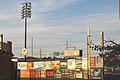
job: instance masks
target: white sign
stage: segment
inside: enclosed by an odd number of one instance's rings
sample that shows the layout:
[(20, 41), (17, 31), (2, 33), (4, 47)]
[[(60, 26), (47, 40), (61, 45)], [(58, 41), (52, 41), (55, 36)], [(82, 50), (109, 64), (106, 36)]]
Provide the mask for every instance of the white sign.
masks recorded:
[(83, 69), (87, 69), (87, 58), (82, 58), (82, 67)]
[(18, 62), (17, 64), (17, 68), (23, 70), (27, 70), (27, 62)]
[(44, 63), (43, 61), (39, 62), (35, 62), (33, 63), (34, 65), (34, 69), (43, 69)]
[(67, 61), (67, 65), (68, 69), (73, 70), (75, 69), (75, 59), (68, 59)]

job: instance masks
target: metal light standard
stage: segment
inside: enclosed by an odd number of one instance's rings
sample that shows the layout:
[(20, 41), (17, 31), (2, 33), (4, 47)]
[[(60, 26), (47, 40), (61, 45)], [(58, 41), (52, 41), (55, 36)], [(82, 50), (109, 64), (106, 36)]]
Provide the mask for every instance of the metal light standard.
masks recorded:
[[(25, 26), (24, 24), (25, 28), (25, 39), (24, 48), (27, 49), (27, 18), (31, 18), (31, 3), (29, 2), (24, 2), (26, 3), (22, 3), (21, 6), (21, 19), (24, 19), (25, 21)], [(24, 55), (25, 57), (25, 62), (26, 60), (26, 54)]]

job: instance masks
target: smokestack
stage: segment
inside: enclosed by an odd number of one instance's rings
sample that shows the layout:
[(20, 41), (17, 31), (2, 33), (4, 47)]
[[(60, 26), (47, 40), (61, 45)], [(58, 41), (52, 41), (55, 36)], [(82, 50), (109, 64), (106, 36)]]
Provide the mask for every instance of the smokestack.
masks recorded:
[(0, 38), (1, 36), (1, 50), (3, 50), (3, 35), (2, 32)]
[(100, 47), (103, 48), (104, 46), (104, 32), (100, 32)]

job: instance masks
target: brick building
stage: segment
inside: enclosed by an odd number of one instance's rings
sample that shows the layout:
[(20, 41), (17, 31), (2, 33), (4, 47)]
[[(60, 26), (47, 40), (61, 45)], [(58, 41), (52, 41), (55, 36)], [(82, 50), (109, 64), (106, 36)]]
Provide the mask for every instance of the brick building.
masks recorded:
[(0, 45), (0, 80), (15, 80), (14, 76), (15, 70), (14, 65), (15, 63), (11, 61), (12, 56), (13, 58), (12, 47), (12, 42), (8, 41), (6, 42), (8, 43), (3, 42), (3, 34), (2, 33), (0, 39), (1, 37)]

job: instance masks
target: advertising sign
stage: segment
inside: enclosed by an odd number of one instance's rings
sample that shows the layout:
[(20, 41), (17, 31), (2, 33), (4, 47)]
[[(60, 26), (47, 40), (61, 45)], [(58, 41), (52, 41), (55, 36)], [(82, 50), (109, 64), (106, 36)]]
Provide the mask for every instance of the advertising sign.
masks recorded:
[(76, 69), (75, 76), (75, 78), (82, 78), (82, 70), (80, 69)]
[(67, 57), (72, 56), (81, 56), (79, 55), (83, 53), (80, 53), (80, 50), (65, 50), (64, 52), (65, 56), (69, 56)]
[(60, 68), (63, 69), (67, 69), (67, 62), (64, 60), (60, 62)]
[(54, 70), (59, 69), (60, 69), (60, 61), (52, 61), (52, 69), (56, 69)]
[(82, 58), (82, 68), (87, 70), (87, 58)]
[(74, 70), (75, 68), (75, 59), (68, 59), (67, 62), (67, 68), (71, 70)]
[(75, 68), (78, 69), (82, 68), (82, 59), (76, 59), (75, 62)]
[(99, 68), (103, 68), (103, 58), (101, 57), (97, 57), (96, 60), (96, 67)]
[(46, 70), (46, 77), (49, 78), (54, 78), (54, 70)]
[(44, 62), (42, 61), (40, 62), (33, 62), (34, 66), (34, 69), (38, 70), (42, 70), (43, 68)]
[(23, 78), (29, 78), (30, 76), (30, 71), (28, 70), (20, 70), (20, 77)]
[(40, 70), (41, 78), (46, 78), (46, 70)]
[(51, 61), (45, 61), (44, 64), (43, 69), (46, 70), (52, 69), (52, 66)]
[(62, 78), (67, 78), (68, 80), (69, 76), (69, 70), (67, 69), (62, 69)]
[(55, 70), (54, 73), (55, 73), (54, 76), (56, 78), (61, 78), (61, 70)]
[(27, 62), (27, 69), (33, 69), (33, 62)]
[(96, 66), (96, 58), (94, 57), (90, 57), (90, 68), (95, 68)]
[(69, 78), (71, 79), (75, 79), (75, 70), (69, 70)]
[(18, 62), (17, 64), (17, 68), (22, 70), (26, 70), (27, 68), (27, 62)]
[(91, 71), (90, 78), (93, 79), (98, 79), (96, 80), (101, 79), (102, 79), (102, 69), (100, 68), (95, 68), (91, 69), (90, 73)]

